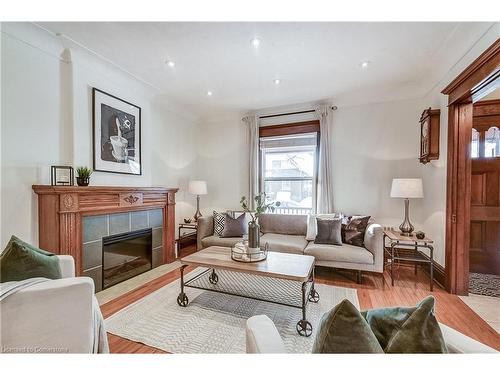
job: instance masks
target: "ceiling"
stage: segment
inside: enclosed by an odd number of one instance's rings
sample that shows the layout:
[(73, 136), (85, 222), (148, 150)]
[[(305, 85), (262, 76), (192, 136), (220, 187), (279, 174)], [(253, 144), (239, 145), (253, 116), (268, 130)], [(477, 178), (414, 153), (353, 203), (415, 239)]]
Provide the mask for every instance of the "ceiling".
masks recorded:
[[(182, 106), (188, 111), (201, 117), (219, 115), (229, 111), (245, 111), (329, 99), (333, 99), (337, 105), (422, 97), (435, 87), (438, 82), (492, 25), (491, 23), (225, 23), (137, 23), (101, 22), (95, 23), (65, 22), (61, 23), (37, 23), (44, 28), (73, 40), (114, 63), (160, 90), (160, 95)], [(253, 47), (251, 41), (256, 36), (261, 42), (258, 48)], [(366, 70), (360, 66), (363, 61), (370, 61)], [(175, 61), (174, 68), (165, 64), (166, 60)], [(282, 81), (279, 85), (273, 84), (276, 77)], [(212, 91), (213, 96), (207, 96), (207, 91)]]

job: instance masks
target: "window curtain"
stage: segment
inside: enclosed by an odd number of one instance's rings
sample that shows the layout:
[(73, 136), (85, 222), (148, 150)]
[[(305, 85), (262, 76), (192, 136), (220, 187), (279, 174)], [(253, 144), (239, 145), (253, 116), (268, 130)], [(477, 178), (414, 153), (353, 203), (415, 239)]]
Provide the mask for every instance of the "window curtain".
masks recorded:
[(247, 124), (249, 155), (249, 176), (248, 201), (250, 210), (254, 210), (255, 206), (254, 197), (259, 194), (259, 119), (257, 115), (252, 115), (243, 118), (243, 121)]
[(316, 213), (333, 213), (334, 208), (333, 203), (332, 163), (331, 154), (332, 152), (330, 144), (330, 133), (332, 126), (332, 111), (329, 105), (324, 104), (316, 107), (315, 111), (320, 123), (320, 142), (318, 166), (317, 202), (316, 203)]

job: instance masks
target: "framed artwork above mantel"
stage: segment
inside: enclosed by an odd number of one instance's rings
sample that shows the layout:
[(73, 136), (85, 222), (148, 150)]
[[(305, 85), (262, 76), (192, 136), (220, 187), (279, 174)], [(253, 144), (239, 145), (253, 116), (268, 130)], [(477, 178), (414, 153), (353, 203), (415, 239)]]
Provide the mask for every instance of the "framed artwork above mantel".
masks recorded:
[(420, 119), (420, 155), (419, 159), (422, 164), (425, 164), (432, 160), (439, 160), (440, 124), (440, 110), (428, 108), (429, 109), (424, 110)]
[(141, 108), (135, 105), (94, 87), (92, 91), (93, 105), (93, 166), (95, 171), (138, 175), (142, 175), (141, 144)]

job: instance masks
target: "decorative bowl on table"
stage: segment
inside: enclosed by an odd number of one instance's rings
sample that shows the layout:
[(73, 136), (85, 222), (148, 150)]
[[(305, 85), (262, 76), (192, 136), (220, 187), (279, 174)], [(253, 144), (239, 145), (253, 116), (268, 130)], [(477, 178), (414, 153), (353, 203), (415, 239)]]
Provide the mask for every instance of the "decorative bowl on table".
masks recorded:
[(258, 248), (251, 248), (246, 244), (242, 242), (238, 242), (233, 246), (231, 248), (231, 259), (240, 262), (245, 262), (250, 263), (263, 261), (267, 258), (268, 248), (268, 243), (266, 243), (264, 247)]

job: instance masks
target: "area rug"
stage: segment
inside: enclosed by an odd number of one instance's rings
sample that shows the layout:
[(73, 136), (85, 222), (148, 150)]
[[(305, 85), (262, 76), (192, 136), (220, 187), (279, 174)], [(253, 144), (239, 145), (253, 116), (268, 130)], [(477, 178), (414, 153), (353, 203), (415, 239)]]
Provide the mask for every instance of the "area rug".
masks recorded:
[[(319, 321), (322, 315), (344, 299), (348, 299), (359, 309), (359, 303), (355, 289), (316, 284), (316, 289), (320, 295), (320, 302), (307, 304), (307, 318), (313, 326), (313, 335), (307, 338), (298, 335), (296, 331), (296, 322), (301, 319), (301, 309), (246, 298), (191, 288), (185, 288), (189, 299), (188, 307), (179, 307), (176, 301), (180, 290), (180, 281), (176, 280), (114, 314), (106, 320), (106, 328), (109, 333), (172, 353), (245, 353), (245, 321), (251, 316), (263, 314), (272, 319), (284, 341), (285, 347), (288, 353), (310, 353)], [(270, 288), (276, 292), (283, 288), (283, 281), (278, 279), (276, 285), (268, 285), (261, 291), (264, 296)], [(262, 277), (255, 276), (255, 281), (250, 283), (254, 291), (260, 287)], [(204, 269), (199, 268), (186, 275), (186, 279), (201, 273)], [(244, 287), (248, 287), (248, 274), (246, 279)], [(230, 282), (235, 283), (240, 282), (235, 278)], [(223, 282), (224, 277), (220, 277), (219, 283)]]
[(470, 293), (482, 295), (494, 297), (500, 297), (500, 276), (491, 274), (473, 273), (471, 272), (469, 276), (469, 291)]

